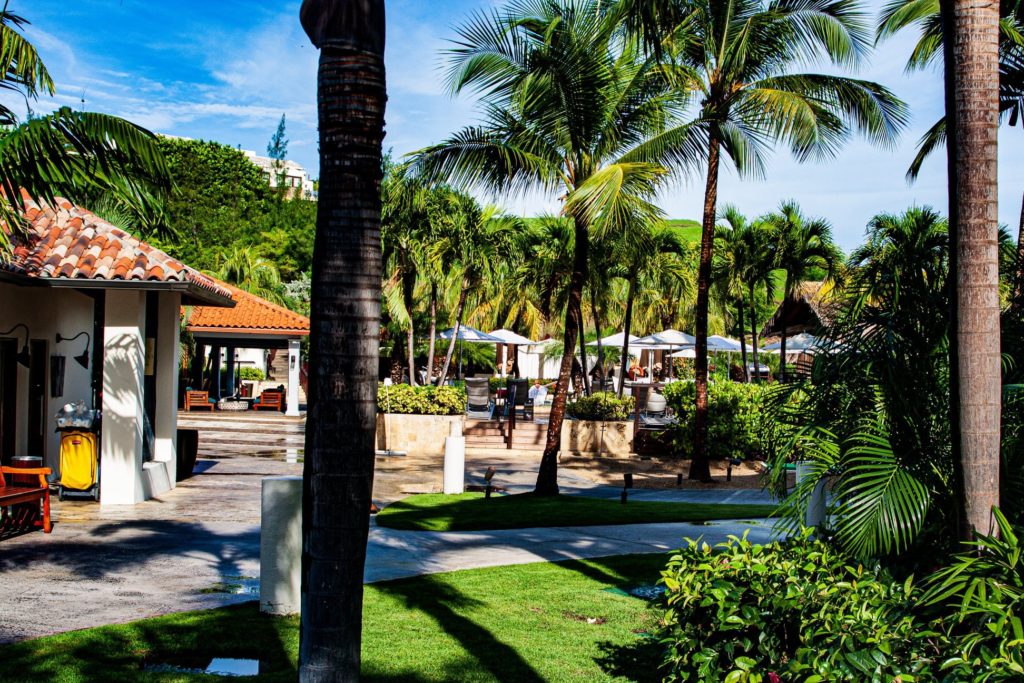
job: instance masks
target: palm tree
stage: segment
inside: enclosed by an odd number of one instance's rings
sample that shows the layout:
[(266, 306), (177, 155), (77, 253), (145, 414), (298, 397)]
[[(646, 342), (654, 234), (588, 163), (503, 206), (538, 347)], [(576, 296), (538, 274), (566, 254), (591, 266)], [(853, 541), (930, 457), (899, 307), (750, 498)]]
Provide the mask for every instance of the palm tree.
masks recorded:
[(306, 682), (359, 680), (360, 664), (362, 593), (373, 479), (380, 314), (381, 260), (380, 230), (383, 126), (386, 95), (384, 59), (384, 0), (304, 0), (300, 13), (303, 28), (320, 51), (318, 82), (321, 179), (312, 272), (310, 363), (303, 491), (302, 605), (299, 652), (299, 680)]
[(825, 219), (805, 217), (795, 202), (791, 200), (782, 203), (778, 211), (769, 215), (765, 220), (775, 232), (778, 245), (775, 250), (777, 256), (776, 265), (784, 274), (780, 315), (781, 324), (780, 379), (786, 381), (787, 306), (789, 298), (815, 273), (824, 272), (825, 280), (830, 281), (836, 278), (842, 255), (832, 239), (830, 225)]
[(741, 356), (744, 380), (749, 383), (750, 379), (744, 320), (748, 285), (747, 279), (755, 261), (763, 258), (760, 254), (752, 253), (749, 247), (751, 242), (750, 234), (753, 229), (746, 217), (735, 206), (726, 206), (722, 212), (715, 236), (719, 275), (715, 279), (720, 282), (726, 296), (735, 300), (738, 314), (738, 325), (740, 332)]
[[(1000, 7), (999, 60), (999, 118), (1014, 127), (1024, 116), (1024, 4), (1017, 0), (1002, 0)], [(894, 0), (886, 5), (880, 17), (877, 35), (879, 40), (888, 38), (905, 29), (917, 26), (920, 31), (918, 41), (907, 63), (907, 70), (920, 70), (943, 61), (943, 24), (939, 0)], [(922, 137), (918, 145), (918, 151), (907, 173), (908, 180), (916, 179), (926, 158), (937, 149), (946, 144), (947, 122), (944, 115)], [(1017, 241), (1018, 265), (1015, 275), (1013, 304), (1018, 307), (1024, 306), (1024, 202), (1022, 202)]]
[(997, 151), (999, 103), (999, 31), (1000, 9), (997, 3), (975, 3), (968, 0), (950, 0), (943, 13), (948, 19), (944, 38), (950, 53), (953, 112), (946, 111), (954, 125), (952, 144), (955, 176), (950, 194), (951, 218), (953, 223), (952, 260), (956, 286), (954, 361), (952, 371), (959, 400), (954, 402), (960, 449), (964, 520), (962, 536), (968, 539), (991, 529), (991, 509), (999, 503), (1001, 386), (1000, 349), (1000, 310), (998, 272)]
[[(45, 116), (31, 116), (23, 122), (7, 105), (0, 104), (0, 222), (17, 231), (20, 225), (26, 197), (38, 202), (52, 203), (58, 194), (75, 203), (90, 205), (101, 202), (113, 213), (130, 215), (134, 222), (157, 228), (163, 227), (161, 198), (172, 187), (169, 172), (153, 133), (120, 118), (91, 112), (77, 112), (65, 107)], [(55, 93), (54, 83), (36, 49), (19, 31), (30, 23), (22, 17), (9, 11), (6, 4), (0, 12), (0, 90), (15, 93), (27, 103)], [(10, 230), (0, 230), (0, 258), (10, 246)]]
[(282, 291), (283, 287), (276, 265), (265, 257), (258, 255), (251, 249), (235, 245), (220, 257), (221, 264), (217, 276), (245, 291), (272, 302), (279, 304), (283, 303)]
[(504, 11), (478, 14), (459, 30), (458, 44), (452, 51), (449, 78), (453, 91), (475, 90), (483, 95), (484, 124), (464, 129), (446, 141), (418, 152), (415, 162), (432, 175), (460, 184), (482, 186), (509, 195), (535, 189), (563, 197), (563, 214), (572, 221), (574, 236), (573, 262), (565, 309), (563, 356), (536, 489), (539, 495), (557, 494), (557, 459), (570, 375), (580, 325), (581, 300), (587, 272), (590, 234), (614, 234), (639, 217), (658, 215), (651, 201), (672, 164), (685, 164), (696, 155), (687, 127), (681, 123), (686, 93), (676, 86), (681, 75), (642, 56), (636, 43), (622, 37), (619, 19), (610, 10), (613, 3), (590, 0), (538, 0), (512, 3)]
[(648, 45), (663, 46), (664, 58), (693, 72), (689, 86), (696, 88), (702, 101), (695, 125), (703, 136), (707, 166), (696, 309), (696, 368), (695, 453), (689, 477), (705, 481), (710, 475), (707, 453), (707, 339), (713, 243), (715, 227), (719, 172), (723, 151), (743, 177), (763, 174), (765, 150), (774, 140), (786, 143), (798, 159), (832, 157), (854, 128), (879, 144), (892, 144), (907, 118), (904, 104), (880, 84), (846, 77), (790, 71), (809, 60), (823, 58), (843, 66), (856, 66), (869, 48), (868, 30), (858, 3), (842, 0), (626, 0), (626, 23), (640, 31)]

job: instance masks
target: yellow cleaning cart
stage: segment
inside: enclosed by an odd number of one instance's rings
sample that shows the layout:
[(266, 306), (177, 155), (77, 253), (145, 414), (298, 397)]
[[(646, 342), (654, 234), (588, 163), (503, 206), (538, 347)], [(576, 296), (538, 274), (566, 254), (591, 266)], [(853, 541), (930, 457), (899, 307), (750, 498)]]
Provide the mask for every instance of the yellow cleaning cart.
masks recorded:
[(79, 495), (86, 495), (98, 501), (97, 434), (91, 431), (73, 430), (62, 432), (60, 449), (60, 468), (61, 478), (58, 492), (59, 500), (63, 501), (68, 494)]

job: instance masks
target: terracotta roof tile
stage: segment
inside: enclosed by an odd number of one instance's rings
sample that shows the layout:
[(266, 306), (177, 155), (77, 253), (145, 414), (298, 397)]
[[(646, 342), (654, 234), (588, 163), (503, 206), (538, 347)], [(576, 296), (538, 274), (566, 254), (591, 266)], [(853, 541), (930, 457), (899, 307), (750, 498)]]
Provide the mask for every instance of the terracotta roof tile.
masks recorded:
[[(232, 292), (217, 282), (94, 215), (62, 198), (57, 198), (54, 206), (38, 204), (26, 198), (24, 215), (27, 221), (27, 233), (15, 235), (12, 240), (12, 253), (6, 262), (0, 260), (0, 269), (22, 276), (41, 279), (144, 280), (185, 283), (223, 299), (231, 298)], [(0, 229), (9, 232), (6, 226), (0, 224)]]
[(230, 290), (236, 305), (232, 308), (224, 308), (208, 306), (193, 306), (187, 319), (188, 331), (217, 331), (290, 336), (301, 336), (309, 334), (310, 322), (308, 318), (229, 284), (217, 281), (219, 285)]

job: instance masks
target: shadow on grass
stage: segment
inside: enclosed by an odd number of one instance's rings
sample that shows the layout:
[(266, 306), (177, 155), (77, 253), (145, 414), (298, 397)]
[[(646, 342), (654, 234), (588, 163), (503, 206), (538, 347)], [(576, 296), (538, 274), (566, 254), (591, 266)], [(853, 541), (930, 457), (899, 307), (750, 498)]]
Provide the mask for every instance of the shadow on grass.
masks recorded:
[(430, 616), (441, 628), (458, 641), (465, 651), (473, 656), (477, 662), (497, 679), (502, 681), (543, 682), (544, 678), (513, 648), (500, 640), (490, 631), (476, 623), (462, 612), (475, 607), (482, 607), (483, 603), (467, 596), (444, 580), (444, 576), (425, 576), (413, 581), (403, 580), (375, 584), (378, 589), (402, 600), (407, 608), (419, 610)]

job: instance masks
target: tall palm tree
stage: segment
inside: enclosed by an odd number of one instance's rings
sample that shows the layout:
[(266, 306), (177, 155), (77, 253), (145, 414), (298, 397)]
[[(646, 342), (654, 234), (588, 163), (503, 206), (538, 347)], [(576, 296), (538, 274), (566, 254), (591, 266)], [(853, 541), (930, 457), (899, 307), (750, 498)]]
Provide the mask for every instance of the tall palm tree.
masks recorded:
[(725, 294), (736, 302), (744, 381), (750, 382), (745, 324), (745, 313), (748, 284), (747, 279), (754, 263), (763, 256), (752, 252), (750, 234), (753, 228), (747, 218), (734, 206), (726, 206), (722, 212), (715, 236), (718, 267), (719, 274), (715, 279), (721, 283)]
[(823, 59), (842, 66), (856, 66), (869, 49), (869, 32), (859, 3), (846, 0), (626, 0), (626, 23), (640, 31), (648, 45), (660, 46), (666, 61), (687, 67), (695, 75), (688, 85), (697, 89), (701, 100), (697, 125), (705, 142), (706, 178), (696, 310), (696, 370), (695, 451), (689, 477), (706, 481), (711, 476), (707, 456), (707, 338), (713, 243), (716, 218), (719, 173), (723, 152), (743, 177), (763, 174), (765, 153), (771, 142), (784, 142), (799, 160), (831, 157), (854, 129), (862, 132), (876, 144), (891, 145), (906, 121), (906, 108), (890, 91), (876, 83), (841, 76), (791, 72), (810, 60)]
[[(1018, 0), (1003, 0), (1000, 4), (999, 63), (999, 119), (1014, 127), (1024, 116), (1024, 4)], [(940, 10), (940, 0), (893, 0), (886, 5), (880, 17), (877, 35), (879, 40), (888, 38), (903, 30), (913, 27), (919, 28), (919, 38), (907, 63), (907, 70), (918, 70), (941, 63), (944, 59), (943, 40), (943, 22)], [(922, 137), (918, 145), (918, 151), (907, 172), (908, 180), (916, 179), (926, 158), (947, 142), (947, 117), (943, 115)], [(1024, 202), (1022, 202), (1017, 241), (1018, 260), (1015, 275), (1013, 304), (1019, 308), (1024, 305)]]
[(780, 315), (781, 327), (780, 366), (780, 380), (786, 382), (786, 353), (788, 300), (813, 273), (824, 272), (826, 282), (836, 278), (842, 257), (840, 250), (833, 242), (830, 225), (825, 219), (805, 217), (796, 202), (790, 200), (782, 203), (778, 211), (769, 214), (766, 221), (775, 232), (778, 245), (775, 251), (777, 256), (776, 265), (784, 274)]
[[(66, 107), (47, 115), (31, 117), (24, 121), (9, 107), (0, 103), (0, 220), (9, 230), (0, 229), (0, 258), (9, 248), (10, 231), (19, 229), (26, 196), (38, 202), (52, 203), (56, 196), (90, 206), (101, 201), (112, 212), (128, 215), (150, 228), (163, 227), (162, 198), (171, 187), (169, 171), (154, 135), (141, 127), (119, 118), (98, 113), (74, 111)], [(20, 32), (30, 22), (8, 10), (6, 2), (0, 12), (0, 90), (14, 92), (29, 105), (41, 95), (54, 95), (54, 83), (36, 49)]]
[(956, 387), (959, 397), (954, 410), (959, 433), (964, 519), (962, 534), (966, 539), (991, 530), (991, 509), (999, 503), (1001, 387), (1000, 348), (1000, 311), (998, 269), (997, 145), (999, 114), (999, 31), (1000, 9), (997, 3), (977, 3), (966, 0), (950, 0), (942, 11), (947, 20), (944, 38), (952, 57), (951, 83), (953, 111), (946, 110), (954, 129), (951, 141), (954, 178), (950, 199), (953, 228), (952, 260), (956, 286), (955, 345), (952, 373), (957, 379)]
[(504, 10), (476, 15), (460, 29), (457, 45), (452, 51), (449, 78), (453, 91), (475, 90), (483, 95), (484, 124), (464, 129), (442, 143), (420, 151), (415, 159), (427, 172), (456, 183), (488, 187), (504, 194), (538, 189), (563, 198), (563, 214), (572, 221), (574, 236), (573, 264), (565, 310), (563, 356), (536, 488), (538, 495), (557, 494), (557, 459), (570, 375), (579, 328), (582, 295), (588, 268), (590, 233), (614, 234), (639, 216), (657, 216), (652, 201), (670, 166), (688, 163), (696, 154), (687, 126), (681, 123), (687, 93), (677, 86), (682, 75), (642, 56), (636, 43), (621, 36), (621, 24), (610, 10), (613, 3), (590, 0), (534, 0), (512, 3)]
[(300, 16), (303, 28), (320, 52), (318, 90), (321, 177), (312, 271), (310, 361), (303, 492), (302, 604), (299, 652), (299, 680), (306, 682), (359, 680), (360, 664), (362, 596), (375, 452), (376, 400), (380, 321), (381, 256), (380, 234), (383, 125), (386, 96), (384, 57), (385, 28), (383, 0), (304, 0)]

